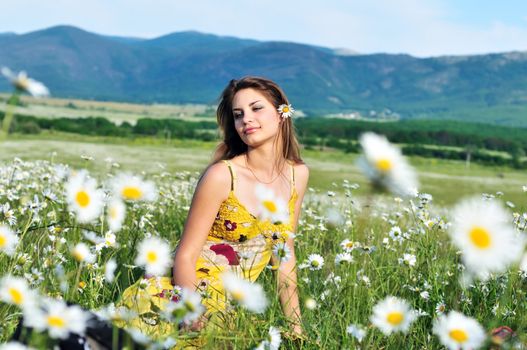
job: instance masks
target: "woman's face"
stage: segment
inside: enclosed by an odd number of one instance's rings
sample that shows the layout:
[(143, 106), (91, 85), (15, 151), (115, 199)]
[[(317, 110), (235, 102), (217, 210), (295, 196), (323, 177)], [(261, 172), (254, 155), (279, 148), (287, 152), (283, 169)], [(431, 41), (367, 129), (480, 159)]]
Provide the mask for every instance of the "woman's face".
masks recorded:
[(271, 102), (260, 91), (250, 88), (238, 91), (235, 95), (232, 102), (235, 128), (243, 142), (249, 146), (254, 147), (262, 144), (269, 140), (273, 141), (278, 133), (280, 127), (281, 119), (277, 110)]

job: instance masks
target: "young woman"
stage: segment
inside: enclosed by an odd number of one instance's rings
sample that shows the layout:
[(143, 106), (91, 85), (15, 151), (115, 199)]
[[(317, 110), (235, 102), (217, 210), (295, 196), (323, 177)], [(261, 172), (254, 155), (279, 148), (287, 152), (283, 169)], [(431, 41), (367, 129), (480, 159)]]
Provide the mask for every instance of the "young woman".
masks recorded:
[[(232, 272), (238, 276), (254, 282), (269, 263), (276, 268), (279, 263), (278, 258), (272, 254), (273, 247), (281, 242), (287, 244), (292, 256), (277, 268), (279, 300), (293, 332), (298, 335), (302, 334), (301, 321), (297, 287), (296, 267), (293, 240), (309, 175), (308, 169), (300, 157), (298, 144), (290, 117), (291, 113), (288, 99), (278, 85), (267, 79), (256, 77), (246, 77), (239, 80), (231, 80), (223, 92), (217, 111), (217, 119), (223, 135), (223, 141), (218, 148), (212, 163), (204, 172), (196, 188), (182, 236), (175, 255), (172, 284), (198, 291), (207, 297), (201, 300), (206, 309), (205, 315), (188, 327), (199, 331), (211, 318), (227, 309), (226, 295), (221, 277), (224, 272)], [(288, 219), (278, 223), (260, 220), (259, 204), (255, 189), (260, 185), (271, 191), (288, 204)], [(157, 285), (167, 284), (165, 279)], [(164, 331), (156, 328), (156, 333)]]

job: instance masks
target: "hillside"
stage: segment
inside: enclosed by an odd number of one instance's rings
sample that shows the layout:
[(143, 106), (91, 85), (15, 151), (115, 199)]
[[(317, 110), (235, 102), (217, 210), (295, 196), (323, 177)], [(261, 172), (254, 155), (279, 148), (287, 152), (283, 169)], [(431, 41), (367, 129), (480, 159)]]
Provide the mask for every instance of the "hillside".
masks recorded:
[[(471, 56), (454, 56), (418, 58), (407, 55), (373, 54), (368, 55), (344, 54), (340, 50), (287, 42), (267, 42), (191, 32), (172, 33), (155, 39), (124, 38), (100, 35), (69, 26), (59, 26), (20, 35), (0, 35), (0, 64), (16, 70), (23, 69), (48, 85), (54, 96), (116, 101), (213, 104), (224, 86), (230, 79), (250, 74), (268, 77), (277, 81), (284, 87), (296, 107), (313, 116), (329, 113), (357, 111), (364, 115), (388, 109), (401, 118), (438, 118), (485, 122), (503, 125), (527, 127), (527, 52), (516, 52)], [(0, 91), (9, 91), (8, 82), (0, 79)]]

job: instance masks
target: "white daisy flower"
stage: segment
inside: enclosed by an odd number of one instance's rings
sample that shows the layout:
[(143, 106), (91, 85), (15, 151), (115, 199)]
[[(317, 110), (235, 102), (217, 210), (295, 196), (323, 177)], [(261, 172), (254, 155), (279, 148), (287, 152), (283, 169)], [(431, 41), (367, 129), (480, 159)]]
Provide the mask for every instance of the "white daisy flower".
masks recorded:
[(15, 277), (7, 275), (3, 277), (0, 281), (0, 300), (6, 303), (12, 304), (18, 306), (19, 308), (26, 309), (26, 308), (31, 309), (35, 307), (36, 303), (36, 293), (30, 289), (26, 280), (19, 277)]
[(412, 322), (416, 319), (416, 315), (409, 305), (406, 301), (392, 296), (389, 296), (374, 306), (372, 315), (370, 318), (371, 322), (386, 335), (390, 335), (391, 333), (400, 331), (406, 334)]
[(446, 309), (446, 305), (445, 303), (441, 301), (436, 304), (435, 311), (436, 315), (443, 315), (445, 313)]
[(102, 211), (104, 202), (103, 201), (104, 194), (101, 190), (97, 189), (97, 184), (95, 179), (88, 177), (87, 172), (81, 171), (71, 177), (66, 185), (66, 195), (70, 210), (74, 212), (78, 221), (82, 223), (88, 223), (98, 218)]
[(125, 173), (121, 173), (112, 179), (111, 184), (115, 198), (122, 198), (123, 200), (134, 201), (155, 201), (157, 198), (157, 191), (153, 182), (149, 181), (145, 181), (140, 177)]
[(314, 310), (317, 306), (317, 304), (316, 300), (310, 297), (306, 299), (304, 304), (306, 308), (310, 310)]
[(282, 115), (280, 116), (285, 119), (290, 117), (294, 114), (295, 110), (291, 105), (292, 104), (282, 104), (277, 108), (278, 112)]
[(387, 189), (398, 196), (413, 196), (418, 185), (416, 173), (403, 156), (400, 149), (390, 144), (386, 137), (375, 134), (368, 131), (360, 136), (359, 141), (363, 150), (363, 154), (358, 161), (358, 166), (373, 183), (373, 184)]
[(234, 274), (230, 272), (222, 273), (223, 286), (231, 298), (240, 305), (252, 312), (259, 313), (264, 312), (268, 305), (268, 301), (264, 291), (261, 285), (249, 281), (238, 277)]
[(352, 324), (346, 328), (346, 333), (349, 334), (355, 338), (358, 342), (362, 342), (362, 341), (366, 335), (367, 332), (365, 328), (359, 325)]
[(274, 245), (273, 250), (273, 254), (279, 259), (280, 263), (284, 263), (288, 261), (291, 257), (292, 256), (291, 251), (288, 245), (284, 242), (280, 243), (278, 243)]
[(5, 225), (0, 225), (0, 252), (3, 252), (11, 257), (15, 253), (18, 243), (19, 239), (17, 235), (11, 230), (9, 226)]
[(509, 265), (519, 260), (521, 255), (524, 250), (525, 242), (516, 232), (511, 222), (512, 218), (509, 214), (496, 200), (486, 201), (476, 198), (471, 198), (461, 202), (452, 210), (453, 214), (452, 224), (449, 231), (452, 241), (462, 252), (462, 260), (470, 272), (482, 279), (486, 279), (490, 273), (497, 273), (505, 271)]
[(466, 316), (461, 313), (452, 310), (448, 315), (442, 315), (434, 322), (433, 331), (439, 338), (441, 343), (448, 348), (452, 350), (463, 349), (461, 350), (477, 349), (482, 345), (486, 338), (484, 330), (478, 322), (474, 319)]
[(197, 292), (183, 287), (177, 294), (181, 296), (179, 300), (175, 302), (173, 301), (169, 302), (166, 308), (163, 312), (164, 317), (168, 320), (174, 322), (179, 322), (181, 321), (187, 324), (191, 323), (198, 319), (205, 311), (205, 307), (201, 304), (201, 295)]
[(118, 232), (122, 227), (125, 218), (126, 212), (126, 208), (124, 203), (119, 199), (112, 199), (109, 203), (107, 209), (107, 220), (110, 230), (114, 232)]
[(68, 306), (63, 301), (49, 299), (45, 299), (43, 303), (43, 309), (36, 309), (28, 311), (25, 315), (24, 320), (25, 325), (34, 328), (38, 331), (42, 331), (47, 330), (50, 337), (63, 339), (67, 338), (69, 333), (84, 334), (89, 315), (76, 305)]
[(267, 339), (263, 340), (255, 350), (278, 350), (281, 344), (281, 335), (279, 329), (273, 326), (271, 326), (268, 333)]
[(0, 344), (0, 350), (32, 350), (35, 348), (32, 348), (20, 343), (11, 341), (11, 342)]
[(117, 263), (116, 263), (115, 259), (111, 259), (106, 263), (105, 268), (105, 279), (110, 283), (112, 283), (115, 277), (115, 271), (117, 267)]
[(412, 254), (405, 254), (407, 253), (403, 254), (403, 258), (399, 258), (398, 261), (401, 264), (406, 265), (411, 267), (416, 265), (416, 256)]
[(299, 265), (299, 268), (303, 269), (304, 268), (308, 268), (313, 271), (318, 270), (319, 270), (323, 267), (324, 263), (324, 259), (321, 255), (317, 254), (313, 254), (309, 255), (306, 261)]
[(360, 243), (352, 241), (348, 239), (344, 239), (340, 244), (341, 247), (344, 251), (349, 252), (351, 253), (352, 251), (361, 247)]
[(353, 258), (350, 253), (346, 252), (342, 253), (338, 253), (335, 257), (335, 265), (339, 265), (343, 263), (343, 262), (347, 262), (349, 263), (353, 262)]
[(268, 220), (275, 224), (280, 223), (287, 223), (289, 220), (289, 214), (288, 210), (287, 205), (284, 200), (276, 196), (272, 190), (262, 185), (258, 185), (256, 188), (256, 196), (258, 200), (259, 205), (259, 218), (263, 221)]
[(71, 254), (78, 262), (82, 262), (91, 263), (95, 262), (95, 255), (91, 253), (89, 248), (86, 244), (81, 242), (81, 243), (76, 244), (71, 250)]
[(171, 257), (169, 244), (165, 240), (155, 237), (151, 237), (143, 240), (138, 247), (138, 254), (135, 260), (135, 264), (139, 266), (144, 266), (147, 274), (157, 276), (163, 275), (169, 267), (171, 263)]
[(35, 97), (43, 97), (49, 95), (49, 91), (47, 87), (42, 83), (38, 81), (32, 79), (27, 76), (26, 72), (22, 71), (17, 74), (13, 73), (10, 69), (6, 67), (2, 67), (1, 72), (12, 84), (17, 90), (24, 91), (30, 94)]

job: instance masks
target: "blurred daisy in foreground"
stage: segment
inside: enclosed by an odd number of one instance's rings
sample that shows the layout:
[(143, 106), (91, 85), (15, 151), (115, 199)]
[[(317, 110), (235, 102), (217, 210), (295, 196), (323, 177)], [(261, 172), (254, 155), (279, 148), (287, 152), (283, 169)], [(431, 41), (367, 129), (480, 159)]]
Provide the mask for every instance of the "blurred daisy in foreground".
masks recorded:
[(278, 350), (280, 346), (282, 341), (281, 339), (281, 335), (279, 329), (273, 326), (271, 326), (268, 333), (267, 339), (263, 340), (255, 349), (256, 350)]
[(93, 263), (95, 260), (95, 255), (91, 253), (89, 247), (84, 243), (79, 243), (71, 249), (71, 253), (74, 258), (79, 262)]
[(272, 190), (259, 184), (256, 188), (256, 196), (258, 200), (259, 212), (259, 216), (260, 220), (264, 221), (268, 220), (275, 224), (288, 222), (289, 218), (289, 214), (288, 210), (287, 205), (284, 200), (276, 196)]
[(117, 199), (112, 199), (109, 203), (107, 209), (107, 220), (110, 230), (114, 232), (118, 232), (122, 227), (125, 217), (126, 213), (126, 209), (125, 205), (121, 200)]
[(417, 177), (414, 170), (408, 163), (398, 148), (389, 143), (386, 137), (375, 134), (375, 133), (368, 132), (361, 135), (359, 140), (364, 154), (358, 159), (358, 166), (370, 180), (374, 185), (387, 189), (391, 192), (399, 196), (414, 196), (418, 185)]
[(249, 281), (238, 277), (234, 274), (230, 272), (227, 272), (222, 275), (222, 279), (224, 288), (235, 302), (252, 312), (259, 313), (264, 312), (268, 305), (268, 301), (264, 291), (261, 285)]
[(39, 309), (31, 310), (24, 318), (24, 322), (26, 326), (32, 327), (39, 331), (47, 330), (51, 338), (66, 339), (69, 333), (83, 334), (85, 330), (89, 315), (76, 305), (68, 306), (63, 302), (58, 300), (46, 299), (43, 304), (43, 309)]
[(103, 207), (103, 198), (104, 194), (101, 190), (97, 189), (97, 184), (95, 179), (89, 177), (85, 171), (81, 171), (71, 177), (66, 185), (66, 195), (68, 202), (70, 211), (73, 211), (76, 215), (77, 220), (82, 223), (88, 223), (98, 218), (102, 211)]
[(349, 334), (355, 338), (358, 342), (362, 342), (363, 338), (365, 337), (367, 332), (365, 328), (359, 325), (352, 324), (346, 328), (346, 333)]
[(144, 266), (147, 274), (149, 275), (160, 276), (164, 274), (171, 264), (171, 257), (169, 244), (165, 240), (155, 237), (151, 237), (143, 240), (138, 247), (138, 254), (135, 260), (135, 264), (139, 266)]
[(199, 293), (186, 288), (183, 288), (180, 293), (181, 296), (179, 300), (175, 302), (173, 301), (169, 302), (166, 308), (163, 312), (163, 314), (167, 320), (174, 322), (178, 322), (182, 321), (187, 324), (190, 324), (198, 319), (203, 313), (205, 309), (201, 302), (201, 297)]
[(468, 317), (456, 311), (452, 311), (447, 315), (442, 315), (434, 322), (433, 331), (439, 338), (441, 343), (449, 349), (453, 350), (464, 349), (462, 350), (477, 349), (482, 345), (486, 338), (484, 329), (481, 326), (475, 319)]
[(35, 348), (27, 347), (26, 345), (16, 342), (11, 341), (11, 342), (0, 344), (0, 350), (32, 350)]
[(0, 252), (3, 252), (11, 257), (13, 255), (16, 249), (19, 239), (17, 235), (6, 225), (0, 225)]
[(153, 182), (143, 180), (141, 177), (125, 173), (121, 173), (111, 180), (111, 187), (113, 190), (114, 196), (129, 201), (153, 201), (157, 199), (157, 193), (156, 188)]
[(372, 315), (370, 318), (371, 322), (386, 335), (390, 335), (391, 333), (400, 331), (406, 334), (412, 322), (416, 319), (416, 315), (409, 305), (406, 301), (392, 296), (389, 296), (374, 306)]
[(299, 269), (308, 268), (313, 271), (315, 270), (319, 270), (323, 267), (324, 263), (324, 259), (321, 255), (317, 254), (310, 254), (307, 259), (306, 261), (299, 265)]
[(6, 303), (18, 306), (18, 307), (23, 309), (27, 308), (31, 309), (35, 306), (36, 302), (36, 296), (34, 292), (30, 289), (26, 280), (22, 278), (18, 277), (13, 277), (8, 275), (3, 277), (0, 281), (0, 300)]
[(2, 75), (4, 75), (18, 91), (26, 92), (30, 94), (35, 97), (43, 97), (49, 95), (49, 91), (46, 86), (42, 83), (32, 79), (27, 76), (26, 72), (22, 71), (17, 74), (13, 73), (9, 68), (3, 67), (1, 70)]
[(112, 283), (115, 277), (115, 271), (117, 267), (117, 263), (116, 263), (115, 259), (110, 259), (105, 265), (105, 271), (104, 269), (105, 277), (105, 278), (108, 283)]
[(524, 248), (525, 242), (517, 233), (512, 224), (512, 218), (504, 207), (494, 200), (484, 201), (478, 198), (470, 198), (462, 202), (452, 209), (453, 214), (452, 223), (449, 232), (454, 245), (462, 251), (462, 260), (470, 272), (482, 279), (486, 279), (490, 273), (497, 273), (505, 271), (511, 264), (519, 260)]

